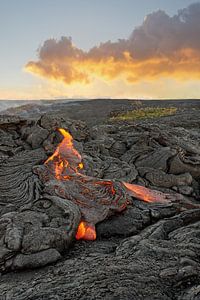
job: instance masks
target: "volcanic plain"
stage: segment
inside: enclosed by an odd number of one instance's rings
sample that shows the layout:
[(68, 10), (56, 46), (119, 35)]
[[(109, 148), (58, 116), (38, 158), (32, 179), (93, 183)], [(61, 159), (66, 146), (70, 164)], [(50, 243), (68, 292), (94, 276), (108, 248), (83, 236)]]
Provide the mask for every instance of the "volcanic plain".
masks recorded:
[[(97, 100), (68, 102), (62, 101), (31, 103), (1, 111), (0, 123), (0, 299), (32, 300), (37, 299), (68, 299), (149, 300), (195, 300), (200, 299), (200, 115), (200, 100), (171, 100), (155, 101), (97, 99)], [(59, 131), (60, 127), (65, 130), (73, 137), (73, 145), (80, 155), (81, 169), (82, 175), (103, 182), (115, 182), (117, 190), (119, 182), (126, 182), (169, 195), (169, 201), (163, 202), (156, 201), (148, 202), (133, 196), (126, 203), (126, 208), (120, 211), (109, 205), (109, 214), (96, 222), (96, 240), (84, 240), (75, 238), (77, 227), (81, 220), (82, 212), (72, 200), (76, 198), (71, 184), (61, 185), (53, 179), (53, 183), (49, 184), (49, 176), (44, 168), (46, 162), (56, 151), (63, 138)], [(88, 205), (87, 209), (92, 211), (95, 220), (97, 209), (99, 218), (103, 206), (108, 204), (99, 202), (97, 206)], [(126, 197), (120, 186), (120, 200)], [(102, 197), (110, 190), (107, 189), (99, 192)], [(87, 196), (87, 183), (84, 187), (84, 197)]]

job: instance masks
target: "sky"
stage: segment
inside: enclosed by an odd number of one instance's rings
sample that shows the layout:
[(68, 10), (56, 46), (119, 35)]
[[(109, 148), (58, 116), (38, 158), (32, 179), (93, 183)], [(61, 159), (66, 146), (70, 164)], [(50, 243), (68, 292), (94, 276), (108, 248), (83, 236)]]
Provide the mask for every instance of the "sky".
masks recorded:
[(200, 44), (198, 40), (200, 35), (200, 1), (178, 0), (61, 0), (0, 0), (0, 34), (1, 38), (0, 57), (0, 99), (49, 99), (72, 98), (140, 98), (144, 99), (159, 98), (200, 98)]

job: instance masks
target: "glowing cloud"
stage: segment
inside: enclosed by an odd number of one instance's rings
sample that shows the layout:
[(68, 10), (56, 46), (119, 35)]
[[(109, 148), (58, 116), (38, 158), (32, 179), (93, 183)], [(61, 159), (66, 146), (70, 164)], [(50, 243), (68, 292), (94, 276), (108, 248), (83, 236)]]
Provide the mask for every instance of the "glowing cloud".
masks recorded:
[(191, 5), (187, 8), (180, 10), (177, 14), (172, 17), (168, 16), (165, 12), (160, 10), (151, 14), (147, 15), (142, 25), (136, 28), (132, 33), (128, 39), (119, 40), (114, 43), (110, 41), (106, 42), (94, 47), (88, 51), (84, 51), (76, 47), (72, 42), (71, 38), (63, 37), (58, 41), (54, 39), (46, 40), (43, 45), (38, 51), (38, 61), (29, 61), (24, 69), (34, 74), (53, 80), (63, 82), (67, 85), (74, 83), (88, 84), (97, 78), (102, 78), (108, 81), (119, 78), (122, 78), (131, 83), (143, 80), (153, 80), (164, 77), (179, 79), (200, 79), (200, 3), (196, 3)]

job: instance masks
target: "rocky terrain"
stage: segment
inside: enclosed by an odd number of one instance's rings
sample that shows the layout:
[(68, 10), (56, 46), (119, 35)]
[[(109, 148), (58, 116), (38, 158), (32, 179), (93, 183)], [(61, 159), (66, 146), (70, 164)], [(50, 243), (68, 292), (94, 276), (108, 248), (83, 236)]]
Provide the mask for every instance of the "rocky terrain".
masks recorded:
[[(104, 118), (113, 110), (128, 110), (132, 104), (128, 102), (108, 110), (104, 107), (99, 118), (95, 118), (98, 110), (98, 102), (93, 118), (89, 118), (92, 109), (83, 108), (84, 104), (74, 106), (73, 114), (69, 115), (69, 110), (51, 111), (41, 115), (40, 111), (31, 115), (1, 115), (0, 120), (0, 295), (3, 299), (135, 299), (178, 299), (200, 299), (200, 259), (199, 255), (200, 229), (200, 204), (199, 200), (200, 190), (200, 111), (196, 103), (193, 109), (186, 104), (173, 115), (160, 118), (125, 122), (114, 122)], [(44, 183), (38, 173), (38, 165), (43, 166), (47, 158), (51, 156), (62, 139), (57, 128), (66, 128), (74, 138), (74, 145), (81, 155), (84, 166), (83, 175), (118, 182), (126, 181), (171, 195), (169, 203), (148, 203), (133, 197), (123, 212), (116, 212), (96, 224), (97, 237), (96, 241), (75, 241), (74, 236), (81, 217), (77, 205), (65, 199), (60, 190), (59, 196), (52, 195), (46, 187), (44, 191)]]

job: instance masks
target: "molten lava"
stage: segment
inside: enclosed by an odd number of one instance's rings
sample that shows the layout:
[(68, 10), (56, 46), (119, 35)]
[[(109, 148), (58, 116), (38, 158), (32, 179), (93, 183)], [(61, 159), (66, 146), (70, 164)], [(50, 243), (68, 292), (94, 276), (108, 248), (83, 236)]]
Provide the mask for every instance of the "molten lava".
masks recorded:
[(172, 197), (170, 196), (172, 195), (164, 194), (161, 192), (153, 190), (146, 188), (146, 187), (128, 183), (127, 182), (123, 182), (124, 185), (127, 190), (128, 193), (132, 196), (143, 201), (151, 203), (161, 203), (165, 204), (169, 203), (169, 202), (168, 198)]
[(96, 238), (96, 233), (95, 226), (91, 224), (89, 224), (86, 222), (82, 221), (79, 225), (78, 230), (76, 234), (76, 238), (77, 240), (81, 239), (88, 240), (95, 240)]
[(69, 175), (74, 173), (78, 173), (78, 169), (79, 170), (83, 169), (83, 165), (81, 156), (75, 148), (74, 149), (73, 143), (73, 139), (71, 135), (65, 130), (61, 128), (57, 130), (62, 134), (64, 138), (60, 144), (57, 147), (55, 151), (51, 157), (49, 157), (45, 163), (46, 164), (55, 172), (55, 176), (57, 180), (65, 179), (69, 179), (68, 177)]
[[(64, 129), (58, 129), (64, 138), (58, 146), (52, 156), (47, 159), (45, 165), (47, 172), (52, 175), (44, 181), (53, 180), (51, 192), (60, 197), (74, 202), (77, 206), (78, 205), (81, 212), (82, 218), (76, 234), (76, 239), (95, 240), (96, 236), (95, 224), (102, 221), (113, 214), (123, 211), (132, 201), (131, 196), (147, 202), (154, 202), (169, 203), (168, 196), (160, 192), (151, 190), (142, 186), (117, 181), (105, 180), (89, 177), (80, 173), (80, 171), (84, 168), (81, 156), (78, 151), (74, 148), (72, 135)], [(44, 173), (41, 173), (41, 178), (44, 178)], [(54, 179), (57, 179), (56, 184)]]

